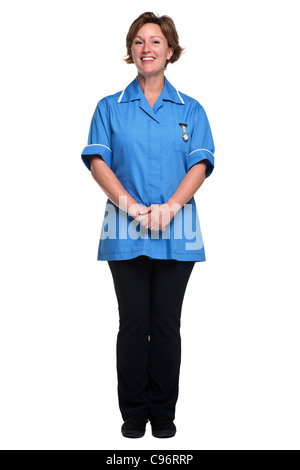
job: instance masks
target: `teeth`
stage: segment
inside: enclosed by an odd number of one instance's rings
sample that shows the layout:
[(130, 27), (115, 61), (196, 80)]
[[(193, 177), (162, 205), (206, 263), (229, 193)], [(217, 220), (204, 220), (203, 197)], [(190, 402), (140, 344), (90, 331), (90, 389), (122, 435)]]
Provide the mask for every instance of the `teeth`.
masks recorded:
[(153, 58), (142, 58), (143, 61), (152, 61), (155, 59)]

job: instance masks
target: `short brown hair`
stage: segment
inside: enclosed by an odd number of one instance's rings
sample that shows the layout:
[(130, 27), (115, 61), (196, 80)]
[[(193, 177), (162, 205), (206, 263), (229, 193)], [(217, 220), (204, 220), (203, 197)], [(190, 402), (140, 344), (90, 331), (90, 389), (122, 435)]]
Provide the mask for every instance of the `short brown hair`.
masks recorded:
[(174, 53), (170, 59), (166, 61), (165, 69), (169, 62), (172, 63), (176, 62), (180, 57), (184, 49), (179, 44), (179, 39), (177, 31), (174, 23), (171, 17), (165, 15), (163, 16), (156, 15), (151, 12), (145, 12), (138, 17), (131, 25), (126, 38), (127, 56), (124, 60), (126, 63), (130, 64), (134, 63), (131, 53), (131, 49), (133, 42), (134, 38), (139, 30), (142, 26), (148, 23), (153, 23), (157, 25), (161, 28), (163, 34), (166, 38), (168, 43), (168, 47), (174, 49)]

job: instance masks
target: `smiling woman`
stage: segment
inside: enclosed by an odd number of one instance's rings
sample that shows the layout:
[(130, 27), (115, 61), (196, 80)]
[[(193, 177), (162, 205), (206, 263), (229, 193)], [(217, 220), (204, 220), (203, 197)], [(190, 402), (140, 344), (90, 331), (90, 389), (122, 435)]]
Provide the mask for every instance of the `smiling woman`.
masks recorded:
[(167, 39), (163, 35), (159, 26), (155, 24), (146, 24), (139, 29), (138, 34), (134, 39), (131, 49), (132, 58), (138, 70), (142, 74), (152, 75), (161, 73), (166, 67), (167, 63), (171, 58), (174, 52), (173, 48), (168, 46)]
[[(180, 57), (184, 49), (179, 44), (179, 39), (177, 31), (174, 23), (172, 19), (166, 15), (159, 17), (151, 12), (146, 12), (138, 17), (132, 24), (129, 30), (126, 38), (127, 56), (124, 60), (129, 64), (135, 63), (132, 54), (132, 47), (134, 40), (137, 36), (138, 32), (145, 24), (149, 24), (158, 26), (158, 29), (155, 31), (159, 31), (160, 41), (162, 35), (165, 40), (166, 39), (168, 47), (172, 49), (173, 51), (172, 55), (166, 59), (165, 70), (169, 62), (172, 63), (176, 62)], [(144, 38), (139, 38), (142, 40)]]
[(176, 90), (164, 75), (165, 68), (178, 60), (183, 50), (173, 21), (169, 16), (159, 17), (147, 11), (134, 21), (129, 30), (126, 41), (128, 55), (125, 61), (136, 65), (137, 76), (124, 90), (103, 98), (98, 103), (92, 119), (87, 145), (82, 152), (83, 161), (108, 197), (98, 250), (98, 260), (107, 260), (112, 275), (118, 303), (120, 322), (117, 344), (117, 361), (119, 405), (124, 422), (122, 429), (123, 436), (131, 438), (143, 437), (147, 423), (150, 419), (153, 436), (160, 438), (173, 437), (177, 431), (174, 422), (177, 399), (181, 353), (180, 324), (182, 305), (188, 281), (196, 261), (205, 261), (205, 253), (194, 195), (214, 168), (214, 143), (206, 113), (198, 101)]

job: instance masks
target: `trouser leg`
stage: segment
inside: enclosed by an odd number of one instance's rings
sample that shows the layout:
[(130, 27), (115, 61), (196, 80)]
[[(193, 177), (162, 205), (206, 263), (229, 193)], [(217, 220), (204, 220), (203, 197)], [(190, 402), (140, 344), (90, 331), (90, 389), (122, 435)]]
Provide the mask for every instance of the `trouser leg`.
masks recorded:
[(175, 408), (178, 397), (178, 387), (181, 357), (181, 347), (180, 328), (182, 304), (187, 284), (195, 262), (193, 261), (159, 260), (153, 260), (151, 285), (150, 304), (151, 308), (150, 327), (149, 359), (148, 363), (149, 383), (148, 405), (149, 417), (160, 416), (168, 416), (173, 420), (175, 417)]
[(148, 358), (150, 307), (151, 261), (148, 257), (141, 256), (130, 260), (108, 261), (113, 278), (118, 304), (120, 322), (117, 343), (117, 363), (119, 404), (121, 413), (124, 420), (133, 415), (139, 415), (148, 417), (147, 401), (148, 397)]

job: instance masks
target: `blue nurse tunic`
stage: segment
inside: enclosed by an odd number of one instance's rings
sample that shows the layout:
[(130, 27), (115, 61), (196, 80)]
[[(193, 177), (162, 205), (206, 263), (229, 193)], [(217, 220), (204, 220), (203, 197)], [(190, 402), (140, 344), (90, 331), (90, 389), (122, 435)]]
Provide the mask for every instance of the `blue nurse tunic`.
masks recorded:
[[(189, 169), (198, 162), (206, 160), (206, 178), (212, 173), (214, 166), (214, 144), (210, 126), (206, 113), (201, 104), (194, 99), (176, 90), (166, 78), (162, 92), (152, 109), (142, 90), (136, 77), (124, 91), (105, 97), (98, 102), (91, 121), (87, 144), (80, 155), (84, 163), (90, 171), (90, 155), (99, 155), (112, 170), (130, 195), (140, 204), (147, 206), (166, 203), (176, 190)], [(165, 232), (146, 229), (136, 220), (120, 209), (107, 198), (98, 249), (98, 260), (121, 260), (130, 259), (142, 255), (158, 259), (175, 259), (181, 261), (205, 261), (205, 252), (195, 200), (193, 196), (169, 223)]]

